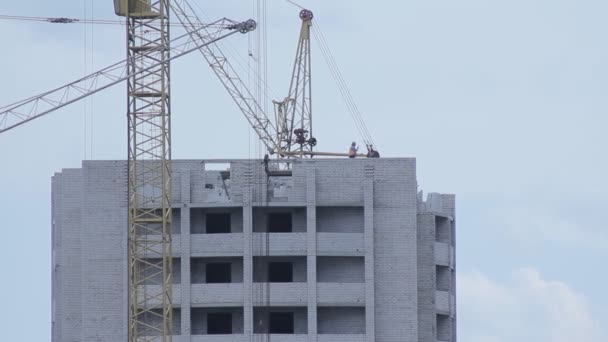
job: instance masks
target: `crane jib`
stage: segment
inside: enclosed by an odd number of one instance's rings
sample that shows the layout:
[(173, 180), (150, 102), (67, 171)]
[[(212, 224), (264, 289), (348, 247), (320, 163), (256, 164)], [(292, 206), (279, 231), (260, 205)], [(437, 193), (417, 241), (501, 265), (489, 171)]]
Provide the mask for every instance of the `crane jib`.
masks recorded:
[[(125, 81), (135, 74), (145, 74), (158, 67), (162, 62), (147, 67), (142, 69), (138, 69), (131, 73), (127, 72), (127, 59), (110, 65), (110, 66), (65, 85), (24, 100), (0, 108), (0, 133), (5, 132), (71, 104)], [(206, 25), (191, 29), (197, 32), (204, 30), (210, 34), (202, 35), (196, 40), (192, 40), (189, 34), (182, 35), (172, 40), (171, 55), (165, 63), (172, 61), (201, 48), (237, 33), (246, 33), (256, 29), (255, 21), (249, 20), (242, 22), (236, 22), (225, 18)], [(217, 35), (224, 31), (229, 31), (223, 34)]]

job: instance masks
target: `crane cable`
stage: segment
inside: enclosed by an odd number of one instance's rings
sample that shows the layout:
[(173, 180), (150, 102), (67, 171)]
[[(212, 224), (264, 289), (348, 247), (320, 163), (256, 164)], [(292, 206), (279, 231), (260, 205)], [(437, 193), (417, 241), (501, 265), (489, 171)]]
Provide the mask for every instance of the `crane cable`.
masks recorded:
[(360, 134), (366, 145), (373, 145), (376, 150), (377, 148), (369, 131), (365, 123), (361, 112), (358, 107), (342, 74), (336, 62), (324, 36), (319, 26), (318, 20), (316, 20), (315, 24), (312, 28), (313, 34), (319, 44), (320, 49), (325, 60), (336, 83), (346, 105), (351, 115)]
[[(44, 17), (22, 16), (4, 15), (0, 15), (0, 20), (32, 21), (37, 22), (45, 22), (57, 24), (91, 24), (112, 25), (126, 26), (125, 21), (102, 19), (75, 18), (59, 17)], [(172, 23), (168, 26), (183, 27), (183, 25), (176, 23)], [(214, 25), (210, 26), (204, 25), (207, 27), (214, 27)]]
[[(251, 82), (261, 82), (263, 88), (273, 99), (281, 99), (268, 83), (263, 74), (256, 68), (252, 68), (251, 63), (252, 59), (255, 63), (259, 57), (255, 55), (255, 44), (256, 34), (252, 34), (248, 36), (248, 58), (244, 59), (233, 44), (228, 41), (220, 41), (215, 43), (220, 49), (229, 59), (237, 74), (242, 75), (248, 74), (248, 85), (249, 89), (254, 89), (256, 83)], [(198, 2), (193, 2), (193, 5), (197, 8), (196, 13), (206, 20), (211, 22), (210, 18), (202, 7)], [(255, 17), (258, 22), (259, 27), (261, 31), (263, 25), (256, 14), (256, 0), (253, 0), (253, 17)], [(265, 108), (264, 104), (260, 103), (259, 104), (261, 108)], [(255, 90), (253, 90), (252, 95), (256, 95)], [(265, 114), (269, 115), (267, 109)], [(194, 10), (191, 5), (191, 9)], [(190, 3), (190, 1), (185, 2)]]

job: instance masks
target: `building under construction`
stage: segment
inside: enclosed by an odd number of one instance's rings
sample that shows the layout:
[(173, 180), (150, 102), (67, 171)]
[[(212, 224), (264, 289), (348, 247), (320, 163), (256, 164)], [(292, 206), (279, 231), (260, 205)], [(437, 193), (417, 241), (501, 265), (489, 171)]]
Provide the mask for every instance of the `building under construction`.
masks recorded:
[[(261, 160), (173, 160), (172, 197), (173, 341), (310, 341), (355, 342), (456, 341), (455, 264), (455, 207), (453, 195), (429, 194), (424, 201), (417, 188), (415, 159), (409, 158), (357, 159), (306, 159), (293, 161), (289, 170), (272, 159), (266, 167)], [(122, 342), (128, 339), (128, 296), (127, 173), (127, 161), (84, 161), (81, 169), (66, 169), (54, 176), (52, 181), (53, 223), (53, 342), (91, 341)], [(138, 296), (152, 298), (160, 292), (160, 276), (141, 267), (145, 286), (140, 287)], [(159, 317), (151, 313), (140, 323), (139, 334), (145, 336), (147, 319), (152, 327)], [(161, 260), (143, 255), (144, 264), (155, 265)]]
[[(93, 20), (89, 22), (124, 25), (127, 58), (74, 81), (0, 108), (0, 133), (11, 130), (113, 86), (126, 83), (128, 152), (125, 161), (84, 161), (81, 169), (67, 169), (53, 176), (52, 199), (53, 261), (52, 342), (141, 342), (298, 341), (367, 342), (456, 341), (454, 196), (433, 194), (424, 200), (417, 188), (415, 159), (404, 158), (382, 159), (322, 33), (313, 27), (314, 12), (298, 5), (300, 32), (287, 96), (272, 101), (274, 116), (268, 113), (266, 1), (254, 0), (257, 19), (202, 21), (189, 0), (114, 0), (114, 11), (123, 21)], [(199, 52), (264, 146), (264, 159), (234, 160), (171, 160), (171, 63), (185, 55)], [(315, 38), (369, 154), (360, 154), (354, 141), (347, 154), (319, 150), (312, 123), (311, 36)], [(247, 83), (230, 63), (218, 42), (258, 30), (248, 51)], [(20, 17), (55, 24), (74, 24), (79, 19)], [(323, 159), (318, 157), (350, 157), (341, 159)]]

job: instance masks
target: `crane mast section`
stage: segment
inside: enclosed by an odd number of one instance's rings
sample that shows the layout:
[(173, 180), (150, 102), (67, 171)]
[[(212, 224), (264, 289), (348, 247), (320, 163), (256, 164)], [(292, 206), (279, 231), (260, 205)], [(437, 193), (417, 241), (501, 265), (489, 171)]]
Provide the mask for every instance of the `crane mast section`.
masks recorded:
[[(131, 70), (127, 68), (128, 59), (125, 59), (60, 87), (45, 92), (0, 108), (0, 134), (38, 118), (125, 81), (135, 75), (142, 77), (154, 72), (161, 62), (157, 61), (144, 67)], [(193, 42), (188, 33), (172, 39), (170, 46), (169, 62), (199, 49), (199, 44), (210, 44), (234, 34), (239, 33), (246, 22), (237, 22), (223, 18), (207, 25), (204, 39), (198, 39)], [(204, 30), (200, 26), (197, 31)]]
[(309, 157), (313, 156), (313, 149), (317, 142), (313, 136), (312, 125), (312, 92), (310, 30), (312, 25), (313, 13), (307, 9), (300, 12), (300, 18), (302, 22), (290, 84), (288, 96), (282, 101), (275, 101), (275, 111), (278, 130), (277, 140), (279, 140), (281, 150), (285, 151), (290, 155), (299, 153), (299, 157)]
[(127, 8), (127, 67), (129, 75), (127, 81), (128, 155), (128, 219), (129, 223), (128, 240), (129, 308), (128, 317), (128, 342), (171, 342), (173, 333), (172, 251), (171, 150), (170, 46), (169, 11), (169, 0), (153, 1), (146, 3), (127, 3), (135, 8)]
[[(275, 138), (277, 135), (275, 127), (246, 85), (232, 66), (217, 44), (202, 46), (199, 50), (220, 81), (232, 98), (237, 106), (244, 115), (260, 139), (271, 154), (276, 153), (281, 154), (282, 152)], [(197, 41), (202, 39), (205, 30), (198, 30), (194, 29), (202, 24), (195, 12), (187, 1), (181, 0), (175, 0), (173, 9), (184, 28), (188, 31), (192, 40)], [(255, 29), (256, 22), (252, 20), (246, 23), (248, 26), (241, 28), (245, 31), (251, 31)]]

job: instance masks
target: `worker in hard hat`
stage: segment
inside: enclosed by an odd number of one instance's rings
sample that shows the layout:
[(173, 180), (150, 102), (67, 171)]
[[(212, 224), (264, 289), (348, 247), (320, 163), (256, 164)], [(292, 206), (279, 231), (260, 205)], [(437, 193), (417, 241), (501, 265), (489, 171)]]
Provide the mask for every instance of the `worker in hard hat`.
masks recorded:
[(358, 146), (357, 146), (356, 142), (352, 142), (352, 143), (349, 149), (348, 154), (349, 158), (355, 158), (357, 154), (358, 150)]

